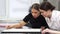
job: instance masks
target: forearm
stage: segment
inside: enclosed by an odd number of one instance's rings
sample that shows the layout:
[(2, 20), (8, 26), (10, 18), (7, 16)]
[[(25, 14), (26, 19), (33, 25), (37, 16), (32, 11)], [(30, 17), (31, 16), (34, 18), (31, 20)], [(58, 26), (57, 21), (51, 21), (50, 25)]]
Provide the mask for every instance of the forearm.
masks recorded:
[(19, 28), (23, 27), (19, 24), (15, 24), (10, 26), (12, 27), (10, 28)]
[(50, 30), (49, 32), (53, 34), (60, 34), (60, 31), (58, 31)]
[(26, 24), (24, 21), (21, 21), (21, 22), (17, 24), (11, 25), (11, 28), (20, 28)]

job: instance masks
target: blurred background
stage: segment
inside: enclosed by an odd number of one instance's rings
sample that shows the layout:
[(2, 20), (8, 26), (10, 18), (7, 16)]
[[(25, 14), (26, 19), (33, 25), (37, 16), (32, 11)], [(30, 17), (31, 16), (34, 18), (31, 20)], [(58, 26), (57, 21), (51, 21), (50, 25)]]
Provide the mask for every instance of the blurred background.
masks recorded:
[(60, 0), (0, 0), (0, 24), (0, 29), (3, 29), (3, 27), (1, 27), (1, 26), (5, 26), (6, 24), (10, 24), (19, 23), (29, 12), (28, 11), (31, 5), (35, 3), (40, 3), (44, 1), (48, 1), (57, 8), (56, 9), (56, 10), (60, 10), (60, 6), (59, 8), (60, 4)]

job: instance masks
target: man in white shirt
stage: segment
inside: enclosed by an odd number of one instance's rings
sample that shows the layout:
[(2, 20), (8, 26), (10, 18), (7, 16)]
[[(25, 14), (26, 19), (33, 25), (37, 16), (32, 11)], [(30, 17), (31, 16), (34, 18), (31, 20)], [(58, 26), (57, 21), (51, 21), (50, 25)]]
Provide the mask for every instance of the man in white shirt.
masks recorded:
[(46, 19), (46, 20), (50, 28), (51, 29), (46, 29), (42, 31), (42, 34), (46, 34), (44, 33), (49, 32), (51, 34), (60, 34), (60, 11), (54, 10), (56, 8), (52, 5), (50, 5), (52, 4), (46, 1), (44, 2), (42, 2), (40, 6), (40, 10), (41, 14), (42, 15), (47, 18)]

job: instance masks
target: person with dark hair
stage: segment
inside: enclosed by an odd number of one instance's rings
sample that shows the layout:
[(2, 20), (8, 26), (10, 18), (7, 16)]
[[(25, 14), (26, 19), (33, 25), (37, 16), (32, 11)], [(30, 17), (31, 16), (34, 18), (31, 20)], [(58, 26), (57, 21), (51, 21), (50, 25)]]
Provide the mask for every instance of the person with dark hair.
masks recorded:
[(44, 3), (43, 1), (40, 5), (40, 9), (39, 9), (41, 13), (41, 15), (43, 15), (46, 19), (46, 21), (50, 29), (46, 29), (42, 31), (42, 34), (45, 34), (47, 32), (54, 34), (60, 34), (60, 11), (55, 10), (55, 8), (50, 2), (46, 1)]
[(41, 28), (42, 26), (43, 30), (45, 28), (49, 28), (46, 22), (44, 17), (41, 15), (40, 14), (39, 7), (41, 6), (37, 3), (36, 3), (32, 5), (29, 10), (29, 14), (23, 19), (24, 20), (19, 23), (14, 25), (10, 25), (6, 26), (7, 29), (14, 28), (20, 28), (27, 24), (28, 23), (32, 24), (31, 25), (31, 28)]

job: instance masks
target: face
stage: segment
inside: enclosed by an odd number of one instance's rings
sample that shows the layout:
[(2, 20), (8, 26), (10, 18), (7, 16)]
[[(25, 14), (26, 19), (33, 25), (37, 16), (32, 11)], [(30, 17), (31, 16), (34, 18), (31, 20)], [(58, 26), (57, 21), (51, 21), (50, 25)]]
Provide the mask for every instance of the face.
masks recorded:
[(45, 17), (49, 17), (50, 13), (49, 9), (48, 11), (42, 10), (40, 8), (41, 15), (43, 15)]
[(33, 8), (32, 8), (31, 12), (33, 17), (36, 18), (40, 15), (40, 12), (37, 10)]

